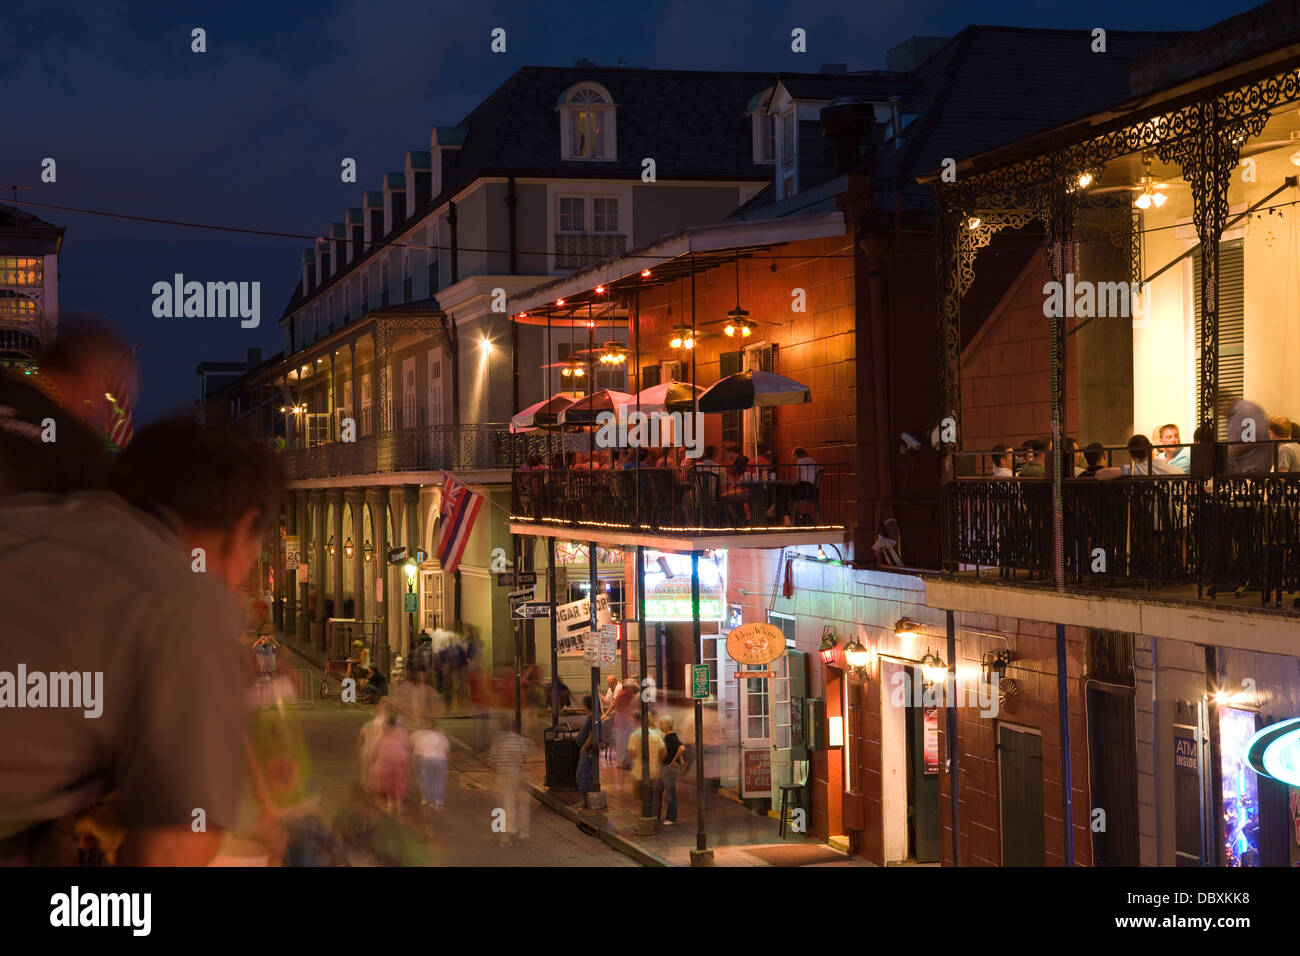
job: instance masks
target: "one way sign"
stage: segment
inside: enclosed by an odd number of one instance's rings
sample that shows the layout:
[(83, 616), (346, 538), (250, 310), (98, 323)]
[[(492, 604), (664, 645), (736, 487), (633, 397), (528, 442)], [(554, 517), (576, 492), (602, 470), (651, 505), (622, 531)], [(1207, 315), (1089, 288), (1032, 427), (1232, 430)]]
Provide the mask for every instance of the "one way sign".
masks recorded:
[(549, 616), (551, 604), (546, 601), (535, 601), (533, 602), (525, 602), (513, 608), (512, 613), (513, 617), (525, 619), (545, 617)]

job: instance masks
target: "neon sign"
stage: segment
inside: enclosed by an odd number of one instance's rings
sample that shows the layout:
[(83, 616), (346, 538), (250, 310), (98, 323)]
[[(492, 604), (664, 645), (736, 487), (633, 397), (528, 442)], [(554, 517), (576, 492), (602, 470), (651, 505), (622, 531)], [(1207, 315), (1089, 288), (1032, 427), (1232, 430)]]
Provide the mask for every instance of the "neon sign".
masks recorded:
[(1300, 787), (1300, 718), (1292, 718), (1269, 725), (1257, 732), (1246, 745), (1246, 753), (1249, 764), (1258, 774), (1272, 778), (1294, 787)]

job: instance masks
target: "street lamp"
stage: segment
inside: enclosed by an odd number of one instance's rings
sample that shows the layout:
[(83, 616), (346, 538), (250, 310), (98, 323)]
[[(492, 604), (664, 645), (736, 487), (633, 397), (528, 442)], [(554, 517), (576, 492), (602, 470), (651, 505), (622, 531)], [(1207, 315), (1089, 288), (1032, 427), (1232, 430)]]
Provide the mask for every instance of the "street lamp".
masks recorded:
[(413, 557), (408, 557), (403, 566), (407, 581), (407, 607), (409, 611), (409, 640), (408, 647), (414, 647), (416, 617), (416, 607), (414, 583), (417, 572), (417, 560)]
[(371, 563), (374, 556), (374, 549), (372, 543), (368, 540), (366, 540), (363, 547), (363, 554), (365, 563)]
[(331, 535), (327, 543), (327, 549), (331, 557), (335, 555), (336, 549), (335, 540), (333, 535)]
[(347, 558), (350, 559), (354, 556), (355, 550), (354, 543), (349, 535), (344, 544), (344, 553)]
[(854, 638), (844, 649), (845, 662), (861, 677), (867, 666), (869, 658), (869, 653), (866, 647)]

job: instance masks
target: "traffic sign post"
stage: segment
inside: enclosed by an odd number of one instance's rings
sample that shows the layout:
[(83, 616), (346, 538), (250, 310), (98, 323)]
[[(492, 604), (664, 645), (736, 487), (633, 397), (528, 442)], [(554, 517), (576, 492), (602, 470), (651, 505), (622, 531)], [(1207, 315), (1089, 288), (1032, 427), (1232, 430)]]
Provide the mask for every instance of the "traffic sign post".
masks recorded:
[(712, 696), (710, 692), (710, 667), (704, 663), (697, 665), (688, 665), (688, 677), (692, 692), (692, 700), (707, 700)]
[(512, 609), (512, 616), (523, 619), (540, 618), (549, 616), (551, 604), (546, 601), (532, 601), (522, 603)]
[(534, 587), (537, 582), (537, 574), (533, 571), (519, 571), (517, 572), (499, 572), (496, 576), (498, 586), (513, 587)]
[(529, 587), (510, 592), (508, 598), (512, 611), (520, 605), (524, 603), (533, 601), (535, 598), (535, 588)]

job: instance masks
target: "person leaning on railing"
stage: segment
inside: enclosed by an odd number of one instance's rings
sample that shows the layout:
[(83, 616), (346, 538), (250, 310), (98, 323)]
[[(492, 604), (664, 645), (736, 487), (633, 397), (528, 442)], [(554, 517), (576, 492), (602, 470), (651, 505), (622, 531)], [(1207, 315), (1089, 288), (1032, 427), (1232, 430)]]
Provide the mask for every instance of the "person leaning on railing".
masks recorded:
[(1285, 417), (1279, 416), (1269, 419), (1269, 433), (1271, 440), (1284, 442), (1277, 446), (1275, 471), (1281, 473), (1300, 472), (1300, 445), (1293, 441), (1293, 423)]
[(1153, 457), (1151, 441), (1141, 434), (1130, 437), (1127, 443), (1127, 449), (1131, 459), (1131, 464), (1117, 467), (1099, 468), (1093, 476), (1099, 480), (1110, 480), (1120, 477), (1127, 477), (1135, 475), (1182, 475), (1181, 471), (1172, 465)]

